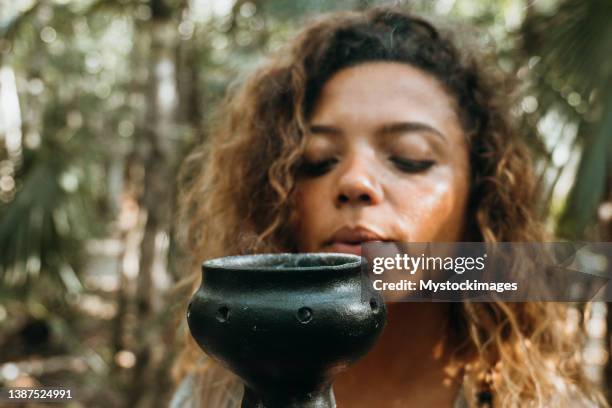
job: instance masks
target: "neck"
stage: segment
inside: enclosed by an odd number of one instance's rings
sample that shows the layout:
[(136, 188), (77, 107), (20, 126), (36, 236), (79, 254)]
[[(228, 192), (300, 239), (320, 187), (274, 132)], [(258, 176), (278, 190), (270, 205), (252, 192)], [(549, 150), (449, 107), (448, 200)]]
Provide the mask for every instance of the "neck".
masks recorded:
[(388, 313), (387, 324), (381, 336), (371, 351), (363, 358), (338, 377), (334, 385), (339, 394), (347, 395), (349, 390), (363, 389), (362, 381), (367, 381), (371, 387), (375, 381), (378, 394), (384, 389), (388, 392), (399, 392), (411, 395), (431, 389), (445, 390), (451, 400), (459, 389), (458, 375), (461, 367), (452, 361), (452, 355), (455, 345), (450, 339), (448, 327), (451, 305), (447, 303), (396, 303), (387, 305)]
[(400, 366), (402, 370), (406, 370), (406, 362), (414, 363), (419, 367), (421, 362), (430, 366), (446, 365), (451, 357), (452, 347), (448, 334), (448, 321), (450, 313), (450, 304), (446, 303), (394, 303), (388, 305), (388, 319), (387, 324), (378, 342), (371, 351), (372, 359), (388, 361), (395, 361), (402, 360)]

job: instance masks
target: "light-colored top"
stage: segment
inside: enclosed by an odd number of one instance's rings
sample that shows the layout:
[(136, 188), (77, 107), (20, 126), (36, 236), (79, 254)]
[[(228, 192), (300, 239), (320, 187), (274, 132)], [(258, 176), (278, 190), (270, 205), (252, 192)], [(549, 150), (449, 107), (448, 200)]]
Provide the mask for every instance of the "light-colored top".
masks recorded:
[[(169, 408), (240, 408), (243, 394), (243, 386), (240, 380), (232, 373), (217, 364), (211, 364), (209, 368), (200, 373), (192, 373), (187, 375), (181, 382), (175, 392), (170, 402)], [(469, 406), (464, 395), (465, 391), (463, 387), (453, 405), (453, 408), (468, 408)]]

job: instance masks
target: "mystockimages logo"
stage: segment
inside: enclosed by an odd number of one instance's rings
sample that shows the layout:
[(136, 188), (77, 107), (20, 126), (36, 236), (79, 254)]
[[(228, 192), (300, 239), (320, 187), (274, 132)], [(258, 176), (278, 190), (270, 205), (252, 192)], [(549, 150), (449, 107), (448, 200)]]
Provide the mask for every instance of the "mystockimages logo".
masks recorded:
[(363, 271), (368, 277), (367, 289), (382, 292), (387, 301), (537, 301), (587, 301), (595, 299), (608, 301), (612, 300), (612, 289), (608, 290), (608, 282), (612, 267), (612, 243), (607, 242), (573, 243), (569, 242), (549, 243), (485, 243), (479, 242), (431, 243), (373, 242), (363, 244), (362, 251), (365, 261)]

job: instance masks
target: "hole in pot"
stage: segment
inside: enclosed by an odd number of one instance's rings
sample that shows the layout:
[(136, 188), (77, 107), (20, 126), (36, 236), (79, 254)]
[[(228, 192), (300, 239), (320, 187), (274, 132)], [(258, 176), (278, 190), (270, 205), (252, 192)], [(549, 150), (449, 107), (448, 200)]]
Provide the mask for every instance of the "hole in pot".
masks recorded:
[(300, 322), (305, 324), (311, 322), (313, 313), (311, 309), (307, 307), (301, 307), (297, 312), (297, 318)]
[(369, 303), (370, 303), (371, 310), (374, 312), (378, 312), (379, 308), (378, 302), (373, 298), (371, 298)]
[(216, 315), (216, 319), (220, 322), (227, 322), (229, 319), (229, 309), (225, 306), (219, 308)]

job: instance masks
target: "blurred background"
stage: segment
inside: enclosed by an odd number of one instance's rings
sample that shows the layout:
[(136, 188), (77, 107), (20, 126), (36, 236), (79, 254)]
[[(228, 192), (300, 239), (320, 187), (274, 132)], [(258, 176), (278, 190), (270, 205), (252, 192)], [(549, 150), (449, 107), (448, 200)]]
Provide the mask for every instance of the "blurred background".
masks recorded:
[[(166, 407), (172, 387), (169, 368), (177, 350), (173, 320), (187, 302), (171, 289), (186, 274), (185, 257), (173, 236), (177, 192), (176, 177), (180, 163), (190, 149), (207, 138), (206, 125), (230, 83), (235, 82), (294, 35), (301, 22), (321, 12), (340, 9), (360, 9), (383, 2), (351, 0), (0, 0), (0, 387), (56, 385), (71, 388), (77, 399), (71, 406)], [(513, 113), (535, 154), (542, 198), (539, 207), (550, 231), (565, 239), (612, 240), (612, 6), (611, 0), (423, 0), (396, 3), (457, 29), (478, 48), (495, 52), (494, 63), (517, 82), (517, 94), (512, 97)], [(583, 353), (588, 374), (606, 389), (612, 388), (612, 372), (608, 360), (612, 322), (605, 303), (592, 303), (573, 307), (573, 326), (585, 325), (590, 339)]]

